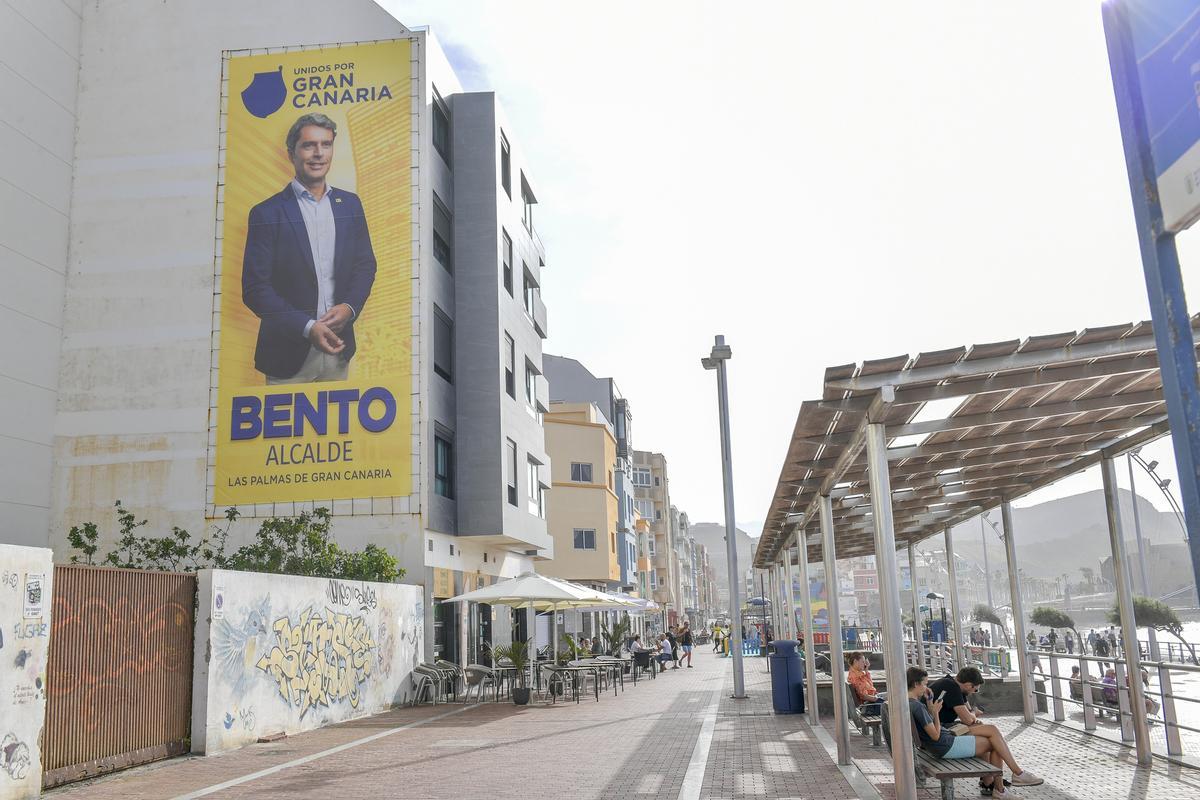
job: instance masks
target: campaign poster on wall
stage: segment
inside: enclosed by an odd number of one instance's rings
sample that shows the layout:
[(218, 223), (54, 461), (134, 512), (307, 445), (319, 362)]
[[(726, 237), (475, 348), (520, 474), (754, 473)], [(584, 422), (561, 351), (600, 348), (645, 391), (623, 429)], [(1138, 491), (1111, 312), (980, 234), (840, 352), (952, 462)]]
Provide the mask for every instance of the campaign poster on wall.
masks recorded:
[(410, 40), (399, 40), (256, 55), (229, 54), (226, 63), (228, 96), (222, 128), (225, 154), (220, 207), (218, 357), (214, 500), (217, 505), (408, 495), (411, 487), (412, 169)]

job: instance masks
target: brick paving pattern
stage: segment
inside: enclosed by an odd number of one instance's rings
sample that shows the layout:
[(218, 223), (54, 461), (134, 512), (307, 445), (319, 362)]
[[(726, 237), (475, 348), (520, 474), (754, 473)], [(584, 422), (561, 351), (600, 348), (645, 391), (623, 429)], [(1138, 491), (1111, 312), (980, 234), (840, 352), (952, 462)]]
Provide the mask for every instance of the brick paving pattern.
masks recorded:
[(388, 798), (547, 798), (635, 800), (678, 799), (705, 717), (717, 719), (700, 794), (705, 798), (761, 797), (836, 800), (856, 797), (800, 717), (776, 717), (770, 713), (769, 686), (761, 675), (748, 681), (753, 699), (733, 703), (730, 661), (698, 651), (694, 669), (670, 670), (655, 680), (627, 681), (624, 693), (547, 705), (538, 701), (524, 708), (489, 702), (438, 720), (432, 718), (463, 706), (447, 705), (404, 709), (267, 744), (254, 745), (217, 756), (174, 759), (46, 793), (53, 800), (176, 797), (419, 720), (433, 721), (211, 794), (215, 798), (267, 798), (360, 795)]
[[(1200, 800), (1200, 770), (1175, 765), (1159, 759), (1148, 769), (1138, 769), (1132, 749), (1063, 725), (1042, 721), (1027, 726), (1018, 715), (988, 715), (986, 721), (997, 726), (1006, 737), (1020, 766), (1042, 776), (1046, 783), (1036, 787), (1010, 788), (1007, 794), (1014, 800)], [(851, 728), (851, 744), (854, 763), (885, 800), (895, 799), (893, 767), (885, 745), (873, 746), (869, 736), (863, 736)], [(979, 797), (976, 779), (956, 781), (955, 792), (957, 798)], [(940, 782), (930, 780), (918, 793), (920, 800), (937, 800), (940, 796)], [(833, 719), (822, 717), (822, 726), (833, 736)]]
[[(462, 800), (481, 796), (497, 800), (539, 798), (642, 800), (679, 798), (704, 720), (712, 722), (712, 737), (698, 797), (842, 800), (859, 797), (835, 765), (823, 742), (800, 715), (777, 716), (771, 711), (770, 680), (761, 659), (746, 659), (747, 700), (733, 701), (729, 660), (697, 652), (695, 669), (671, 670), (654, 681), (628, 682), (624, 693), (549, 705), (539, 702), (521, 709), (506, 701), (465, 708), (454, 704), (398, 710), (272, 743), (252, 746), (218, 756), (179, 758), (47, 792), (51, 800), (177, 797), (416, 722), (422, 724), (213, 793), (213, 798), (268, 798), (361, 795), (370, 797)], [(1045, 786), (1010, 790), (1010, 797), (1048, 800), (1200, 800), (1200, 771), (1156, 761), (1152, 769), (1135, 769), (1131, 749), (1067, 728), (1042, 722), (1026, 727), (1017, 717), (991, 717), (1007, 735), (1021, 764), (1047, 778)], [(891, 762), (884, 747), (872, 747), (869, 738), (852, 732), (853, 762), (883, 799), (895, 798)], [(979, 797), (973, 781), (958, 781), (958, 798)], [(938, 783), (930, 781), (920, 793), (922, 800), (939, 798)]]

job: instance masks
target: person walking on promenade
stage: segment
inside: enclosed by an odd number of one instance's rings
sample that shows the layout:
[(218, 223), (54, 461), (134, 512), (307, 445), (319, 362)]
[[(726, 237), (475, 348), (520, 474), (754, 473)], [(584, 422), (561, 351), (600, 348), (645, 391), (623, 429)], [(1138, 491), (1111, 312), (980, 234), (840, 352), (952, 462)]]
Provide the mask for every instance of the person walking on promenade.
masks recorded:
[(683, 657), (687, 662), (687, 668), (692, 668), (692, 652), (694, 643), (692, 634), (689, 624), (685, 622), (682, 628), (682, 634), (680, 638), (683, 653)]

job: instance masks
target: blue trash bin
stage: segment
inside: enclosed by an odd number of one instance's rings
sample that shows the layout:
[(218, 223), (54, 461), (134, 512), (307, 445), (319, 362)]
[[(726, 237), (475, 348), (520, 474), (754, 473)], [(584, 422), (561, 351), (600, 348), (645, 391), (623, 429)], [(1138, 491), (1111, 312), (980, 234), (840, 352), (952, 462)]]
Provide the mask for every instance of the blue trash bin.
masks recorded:
[(775, 640), (773, 643), (775, 652), (769, 656), (771, 669), (773, 704), (775, 712), (781, 714), (803, 713), (805, 709), (802, 660), (797, 650), (798, 642), (791, 640)]

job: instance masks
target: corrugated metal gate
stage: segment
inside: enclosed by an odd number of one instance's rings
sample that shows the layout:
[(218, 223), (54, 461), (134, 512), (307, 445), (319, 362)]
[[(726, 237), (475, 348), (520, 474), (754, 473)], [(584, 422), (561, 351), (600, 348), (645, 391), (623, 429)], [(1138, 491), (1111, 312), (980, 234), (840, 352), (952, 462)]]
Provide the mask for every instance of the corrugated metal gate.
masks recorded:
[(52, 622), (48, 659), (46, 720), (43, 741), (44, 788), (186, 752), (190, 729), (195, 575), (58, 564), (54, 573)]

